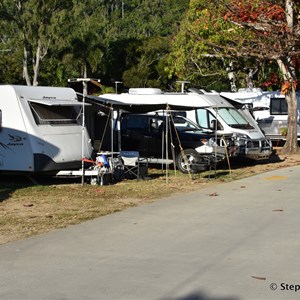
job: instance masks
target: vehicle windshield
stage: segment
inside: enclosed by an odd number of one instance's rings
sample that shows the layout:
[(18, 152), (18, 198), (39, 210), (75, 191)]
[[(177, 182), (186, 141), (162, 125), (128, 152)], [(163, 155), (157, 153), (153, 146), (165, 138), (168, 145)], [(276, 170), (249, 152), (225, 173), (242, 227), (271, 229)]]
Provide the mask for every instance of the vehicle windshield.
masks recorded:
[(249, 123), (236, 109), (232, 108), (218, 108), (217, 112), (220, 116), (230, 127), (244, 129), (253, 129), (252, 125), (249, 124)]

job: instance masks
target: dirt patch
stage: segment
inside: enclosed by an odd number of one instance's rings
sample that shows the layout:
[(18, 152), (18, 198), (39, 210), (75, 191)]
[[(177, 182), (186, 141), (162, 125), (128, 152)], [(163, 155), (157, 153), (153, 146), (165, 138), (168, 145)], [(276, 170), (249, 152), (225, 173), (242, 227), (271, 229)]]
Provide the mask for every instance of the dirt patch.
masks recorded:
[(81, 185), (79, 181), (67, 183), (55, 180), (51, 181), (45, 181), (40, 185), (35, 186), (28, 179), (3, 177), (0, 186), (0, 244), (2, 244), (60, 228), (76, 224), (95, 218), (126, 209), (126, 208), (158, 201), (164, 197), (200, 189), (207, 186), (235, 180), (284, 167), (300, 165), (300, 154), (289, 156), (281, 155), (279, 148), (276, 154), (271, 157), (269, 161), (263, 161), (257, 162), (241, 160), (231, 161), (229, 166), (225, 164), (216, 170), (191, 176), (172, 171), (166, 177), (166, 173), (156, 169), (150, 170), (150, 180), (145, 181), (125, 180), (113, 185), (103, 186)]

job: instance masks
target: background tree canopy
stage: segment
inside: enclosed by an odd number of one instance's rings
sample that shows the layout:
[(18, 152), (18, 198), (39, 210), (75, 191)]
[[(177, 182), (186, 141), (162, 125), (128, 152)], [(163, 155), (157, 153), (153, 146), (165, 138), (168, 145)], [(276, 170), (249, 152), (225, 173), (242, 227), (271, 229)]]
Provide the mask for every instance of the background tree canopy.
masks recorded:
[(100, 0), (68, 0), (64, 1), (54, 0), (45, 1), (25, 0), (2, 0), (0, 4), (0, 27), (1, 31), (0, 58), (0, 79), (1, 83), (66, 86), (68, 78), (88, 76), (101, 79), (103, 84), (114, 86), (114, 80), (123, 81), (125, 86), (156, 86), (165, 87), (169, 81), (164, 69), (166, 57), (169, 51), (170, 40), (176, 32), (182, 18), (188, 7), (189, 1), (183, 0), (129, 0), (125, 1), (117, 0), (104, 1)]
[[(54, 0), (2, 0), (0, 4), (0, 79), (1, 83), (66, 86), (68, 78), (87, 76), (100, 79), (104, 86), (114, 86), (114, 81), (122, 81), (124, 87), (159, 87), (165, 90), (177, 89), (176, 80), (189, 80), (193, 86), (221, 91), (230, 90), (230, 82), (228, 78), (228, 70), (235, 71), (237, 87), (246, 87), (250, 70), (254, 74), (253, 78), (255, 85), (271, 89), (280, 88), (280, 76), (277, 65), (267, 58), (240, 55), (239, 49), (253, 38), (253, 32), (232, 23), (229, 26), (227, 20), (233, 15), (228, 14), (226, 21), (224, 6), (242, 3), (248, 4), (254, 1), (245, 1), (226, 0), (221, 1), (187, 0), (69, 0), (64, 1)], [(268, 1), (274, 4), (285, 1)], [(260, 10), (259, 1), (255, 0)], [(228, 54), (224, 54), (225, 47)]]

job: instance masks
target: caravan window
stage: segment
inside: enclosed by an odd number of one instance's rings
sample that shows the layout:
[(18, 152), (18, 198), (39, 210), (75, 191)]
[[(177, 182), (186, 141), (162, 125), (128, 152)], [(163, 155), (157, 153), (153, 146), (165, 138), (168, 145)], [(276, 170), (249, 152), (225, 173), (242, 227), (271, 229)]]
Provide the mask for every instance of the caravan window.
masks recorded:
[(287, 103), (285, 98), (271, 98), (270, 101), (270, 114), (273, 115), (284, 115), (288, 114), (288, 110)]
[(34, 118), (37, 124), (40, 125), (49, 124), (51, 125), (80, 124), (80, 111), (78, 107), (72, 106), (49, 106), (38, 103), (31, 102), (30, 105)]

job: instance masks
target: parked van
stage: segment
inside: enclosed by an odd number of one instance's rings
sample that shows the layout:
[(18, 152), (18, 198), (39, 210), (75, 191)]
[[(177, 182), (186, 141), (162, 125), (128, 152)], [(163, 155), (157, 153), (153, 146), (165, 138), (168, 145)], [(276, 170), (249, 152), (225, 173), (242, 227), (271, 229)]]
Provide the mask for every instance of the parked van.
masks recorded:
[[(246, 107), (240, 108), (235, 107), (216, 93), (210, 93), (201, 95), (204, 100), (212, 105), (199, 107), (192, 111), (187, 111), (187, 117), (197, 122), (201, 127), (216, 130), (219, 134), (232, 132), (236, 138), (237, 143), (240, 149), (240, 156), (255, 160), (268, 159), (272, 152), (272, 145), (271, 140), (266, 137), (249, 111)], [(200, 92), (193, 88), (190, 92), (194, 93), (198, 93)]]
[[(287, 122), (288, 116), (288, 109), (286, 100), (284, 95), (283, 95), (278, 91), (263, 91), (259, 89), (255, 88), (256, 89), (242, 89), (235, 93), (221, 93), (221, 95), (238, 103), (249, 107), (252, 112), (254, 118), (257, 122), (259, 126), (266, 136), (274, 142), (279, 141), (285, 140), (285, 136), (287, 131), (288, 126)], [(297, 133), (298, 140), (300, 140), (300, 111), (299, 113), (300, 98), (297, 94), (298, 106)]]
[(54, 173), (59, 170), (64, 169), (73, 169), (80, 168), (83, 156), (89, 158), (93, 152), (88, 133), (84, 127), (84, 133), (83, 131), (81, 115), (82, 103), (78, 101), (75, 91), (70, 88), (3, 85), (0, 90), (0, 172)]
[(236, 148), (231, 138), (231, 135), (225, 136), (216, 136), (211, 130), (204, 130), (186, 118), (179, 115), (172, 115), (168, 116), (155, 114), (124, 114), (121, 118), (121, 150), (134, 151), (138, 151), (141, 157), (148, 159), (149, 163), (172, 163), (175, 161), (176, 166), (181, 172), (186, 173), (190, 170), (202, 171), (224, 160), (228, 156), (236, 155)]
[(125, 103), (128, 107), (136, 105), (153, 107), (153, 110), (159, 106), (164, 105), (170, 109), (184, 111), (185, 116), (196, 123), (201, 127), (205, 129), (215, 131), (218, 135), (227, 134), (234, 134), (236, 143), (240, 150), (239, 156), (257, 160), (268, 159), (272, 152), (272, 145), (270, 140), (264, 135), (254, 119), (247, 110), (238, 110), (232, 105), (217, 93), (209, 93), (195, 89), (191, 89), (187, 92), (181, 93), (163, 93), (160, 89), (142, 88), (131, 88), (128, 93), (116, 94), (105, 94), (99, 96), (100, 101), (107, 103), (111, 100), (111, 105), (118, 105), (117, 102), (123, 104), (126, 110)]

